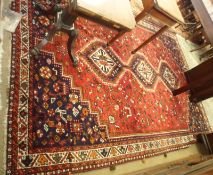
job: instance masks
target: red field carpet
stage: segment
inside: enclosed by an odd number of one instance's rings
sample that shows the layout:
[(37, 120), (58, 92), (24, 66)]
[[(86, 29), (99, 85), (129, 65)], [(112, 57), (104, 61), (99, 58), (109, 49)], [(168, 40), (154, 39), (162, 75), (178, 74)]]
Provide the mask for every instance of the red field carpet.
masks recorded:
[[(41, 173), (52, 174), (68, 174), (68, 172), (80, 172), (121, 163), (128, 161), (156, 155), (186, 147), (195, 142), (195, 134), (208, 131), (208, 125), (200, 106), (189, 102), (187, 93), (174, 97), (172, 95), (171, 90), (185, 84), (184, 71), (186, 66), (175, 37), (172, 33), (165, 34), (152, 42), (132, 56), (131, 51), (152, 34), (149, 30), (139, 27), (128, 33), (115, 42), (111, 47), (105, 45), (117, 32), (108, 28), (82, 18), (78, 18), (75, 26), (78, 30), (79, 34), (76, 44), (75, 53), (79, 61), (79, 66), (74, 68), (66, 50), (68, 36), (61, 32), (56, 34), (52, 41), (45, 46), (37, 57), (30, 56), (29, 52), (44, 36), (52, 20), (52, 16), (43, 16), (41, 12), (35, 9), (35, 0), (15, 0), (13, 8), (24, 15), (22, 20), (13, 37), (12, 62), (8, 125), (7, 174), (37, 174)], [(39, 1), (44, 4), (49, 1)]]

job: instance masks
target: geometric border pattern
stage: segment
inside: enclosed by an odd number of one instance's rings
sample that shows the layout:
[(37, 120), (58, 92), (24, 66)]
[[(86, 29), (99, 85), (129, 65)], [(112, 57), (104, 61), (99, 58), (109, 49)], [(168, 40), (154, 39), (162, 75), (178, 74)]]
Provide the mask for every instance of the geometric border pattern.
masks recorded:
[[(39, 174), (43, 173), (48, 174), (59, 174), (67, 172), (77, 172), (97, 168), (105, 167), (113, 164), (122, 163), (128, 161), (151, 156), (186, 147), (190, 144), (195, 142), (194, 136), (186, 131), (184, 132), (178, 132), (178, 135), (174, 134), (165, 134), (155, 136), (155, 138), (148, 137), (144, 138), (134, 137), (134, 140), (129, 140), (126, 138), (121, 139), (119, 143), (112, 142), (110, 145), (103, 144), (97, 147), (78, 147), (76, 151), (71, 149), (67, 151), (48, 153), (41, 153), (29, 154), (28, 148), (23, 152), (17, 152), (20, 151), (17, 143), (23, 140), (28, 144), (28, 137), (23, 137), (27, 130), (27, 128), (23, 129), (24, 123), (28, 123), (28, 116), (30, 111), (27, 110), (20, 114), (21, 110), (24, 108), (28, 109), (28, 102), (27, 93), (29, 96), (29, 79), (31, 76), (29, 70), (31, 66), (30, 64), (29, 47), (33, 45), (30, 41), (30, 34), (31, 30), (28, 17), (28, 9), (32, 8), (27, 0), (21, 0), (12, 5), (19, 13), (21, 11), (24, 15), (16, 33), (13, 36), (13, 47), (12, 54), (13, 54), (11, 67), (11, 76), (9, 106), (10, 106), (8, 114), (8, 135), (7, 164), (7, 174)], [(16, 49), (15, 45), (20, 45), (20, 49)], [(20, 124), (13, 127), (14, 123), (18, 122)], [(14, 101), (19, 102), (17, 106)], [(60, 67), (60, 65), (55, 64), (55, 65)], [(19, 69), (16, 69), (17, 64)], [(70, 83), (72, 79), (70, 77)], [(20, 93), (13, 93), (18, 92)]]
[[(67, 151), (62, 153), (58, 159), (55, 158), (58, 156), (58, 153), (51, 153), (33, 154), (25, 155), (21, 157), (19, 157), (18, 168), (18, 169), (36, 167), (43, 167), (61, 164), (74, 163), (78, 163), (90, 161), (95, 161), (103, 159), (124, 156), (128, 156), (129, 154), (133, 155), (136, 154), (141, 156), (139, 157), (143, 157), (144, 153), (152, 154), (154, 155), (153, 151), (157, 149), (160, 150), (164, 150), (169, 148), (167, 147), (176, 147), (179, 145), (183, 145), (192, 143), (196, 140), (195, 139), (193, 135), (189, 135), (185, 136), (179, 136), (171, 138), (162, 139), (158, 139), (151, 141), (147, 141), (134, 143), (115, 146), (106, 147), (97, 149), (90, 149), (74, 151)], [(79, 168), (73, 168), (72, 171), (77, 170), (81, 168)], [(27, 167), (25, 163), (25, 162), (28, 162)]]

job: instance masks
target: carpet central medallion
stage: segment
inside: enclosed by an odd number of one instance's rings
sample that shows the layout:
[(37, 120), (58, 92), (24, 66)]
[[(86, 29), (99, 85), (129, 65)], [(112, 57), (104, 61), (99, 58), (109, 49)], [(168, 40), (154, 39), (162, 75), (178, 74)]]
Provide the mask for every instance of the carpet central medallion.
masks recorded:
[(104, 74), (108, 75), (110, 72), (115, 66), (115, 62), (113, 60), (106, 51), (102, 48), (98, 48), (90, 57), (93, 61), (99, 68)]
[(177, 79), (175, 75), (172, 71), (167, 64), (163, 63), (162, 64), (160, 70), (160, 72), (162, 79), (171, 90), (175, 89), (176, 87), (177, 89)]
[(95, 41), (83, 50), (81, 54), (84, 55), (84, 56), (88, 63), (98, 76), (103, 79), (103, 81), (112, 83), (116, 81), (123, 70), (123, 66), (119, 58), (114, 52), (111, 48), (107, 47), (106, 46), (105, 44), (99, 41)]
[(137, 77), (146, 88), (153, 88), (153, 87), (156, 82), (157, 75), (155, 71), (151, 66), (144, 58), (144, 57), (140, 55), (137, 55), (133, 57), (132, 65), (132, 69), (135, 74)]

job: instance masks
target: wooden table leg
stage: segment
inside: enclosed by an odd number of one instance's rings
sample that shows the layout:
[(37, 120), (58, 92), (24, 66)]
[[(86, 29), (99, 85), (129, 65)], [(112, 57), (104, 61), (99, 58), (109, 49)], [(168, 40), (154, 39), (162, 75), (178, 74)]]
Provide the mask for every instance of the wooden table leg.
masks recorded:
[(166, 25), (163, 27), (149, 38), (143, 43), (131, 52), (133, 55), (135, 53), (150, 42), (161, 34), (166, 30), (168, 29), (168, 26)]
[(189, 88), (190, 88), (188, 84), (186, 84), (186, 85), (181, 87), (177, 89), (172, 91), (173, 96), (176, 96), (189, 90)]
[(116, 40), (122, 36), (128, 31), (125, 30), (121, 30), (123, 31), (119, 31), (119, 33), (112, 38), (107, 44), (109, 46)]

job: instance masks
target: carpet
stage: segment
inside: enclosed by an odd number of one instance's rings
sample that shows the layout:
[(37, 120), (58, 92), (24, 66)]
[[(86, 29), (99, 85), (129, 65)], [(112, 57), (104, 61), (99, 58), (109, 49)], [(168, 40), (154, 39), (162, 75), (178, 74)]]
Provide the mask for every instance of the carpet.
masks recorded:
[[(187, 93), (174, 97), (170, 91), (184, 84), (185, 80), (183, 72), (187, 66), (181, 53), (174, 34), (168, 32), (155, 40), (132, 56), (130, 52), (143, 41), (153, 33), (149, 30), (140, 26), (125, 35), (108, 48), (105, 44), (118, 32), (83, 18), (78, 18), (75, 25), (79, 33), (76, 43), (75, 52), (79, 61), (79, 66), (74, 69), (66, 49), (67, 35), (61, 32), (57, 33), (51, 42), (46, 45), (37, 57), (30, 56), (29, 51), (44, 37), (47, 30), (53, 20), (53, 16), (45, 16), (35, 8), (35, 3), (41, 3), (45, 7), (52, 6), (53, 1), (15, 0), (12, 7), (15, 11), (23, 13), (22, 21), (13, 35), (12, 47), (11, 75), (8, 122), (7, 174), (66, 174), (91, 170), (118, 164), (133, 160), (144, 158), (187, 147), (196, 141), (195, 135), (209, 130), (205, 114), (200, 106), (189, 102)], [(153, 29), (154, 24), (146, 22), (146, 27)]]

